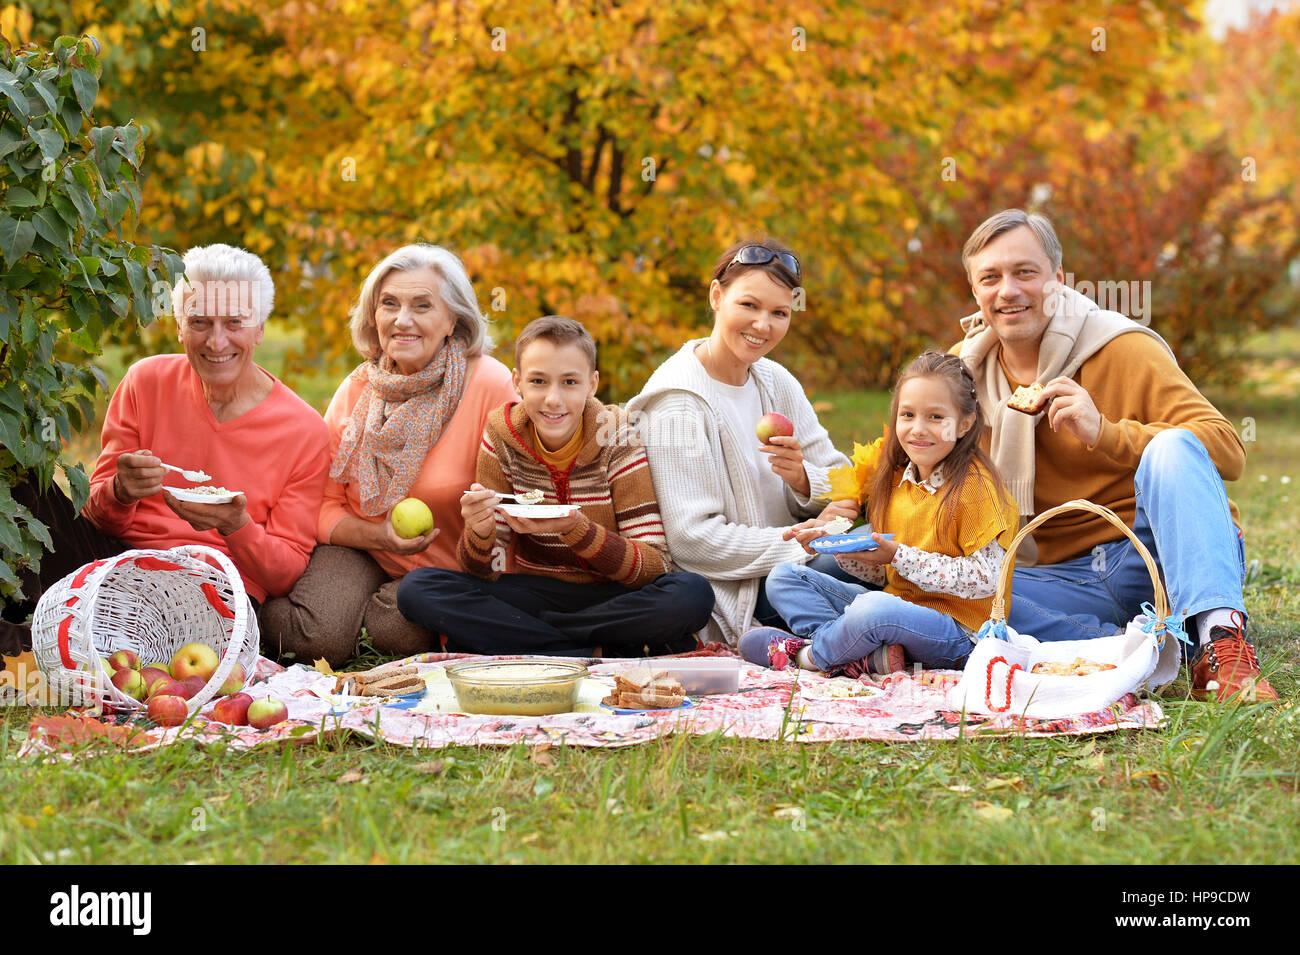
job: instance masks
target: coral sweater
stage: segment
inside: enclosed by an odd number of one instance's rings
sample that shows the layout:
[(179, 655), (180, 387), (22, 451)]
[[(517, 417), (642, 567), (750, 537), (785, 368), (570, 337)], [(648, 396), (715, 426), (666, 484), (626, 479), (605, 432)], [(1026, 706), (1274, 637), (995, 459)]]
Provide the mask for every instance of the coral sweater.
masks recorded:
[[(184, 355), (160, 355), (133, 364), (111, 398), (102, 433), (102, 450), (90, 480), (90, 494), (83, 512), (100, 530), (140, 548), (167, 548), (198, 543), (225, 552), (239, 569), (247, 593), (258, 601), (288, 593), (306, 567), (314, 542), (314, 526), (329, 465), (327, 431), (319, 414), (278, 380), (262, 403), (230, 421), (218, 423), (204, 397), (201, 382)], [(227, 538), (215, 530), (197, 531), (168, 507), (161, 494), (123, 506), (112, 492), (118, 456), (146, 448), (167, 463), (208, 472), (214, 484), (243, 492), (250, 522)], [(168, 471), (165, 486), (191, 487), (181, 476)]]
[[(475, 480), (478, 447), (489, 412), (517, 398), (509, 370), (497, 360), (483, 355), (470, 368), (463, 396), (453, 416), (430, 451), (407, 496), (421, 499), (430, 507), (439, 535), (425, 552), (406, 556), (380, 550), (368, 551), (391, 577), (397, 578), (418, 567), (430, 566), (458, 570), (456, 550), (464, 525), (460, 510), (460, 497)], [(358, 487), (327, 479), (316, 528), (317, 539), (329, 544), (334, 528), (344, 516), (352, 516), (376, 523), (386, 519), (362, 514)], [(368, 365), (362, 364), (340, 384), (324, 416), (329, 432), (329, 454), (333, 461), (353, 409), (366, 386)]]

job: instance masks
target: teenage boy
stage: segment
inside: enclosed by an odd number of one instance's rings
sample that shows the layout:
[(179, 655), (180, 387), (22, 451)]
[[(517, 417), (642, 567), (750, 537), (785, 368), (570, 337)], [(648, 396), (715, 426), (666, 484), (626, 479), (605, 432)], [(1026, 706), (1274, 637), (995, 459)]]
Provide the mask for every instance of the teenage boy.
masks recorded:
[[(478, 455), (476, 483), (460, 498), (465, 527), (457, 551), (463, 572), (424, 567), (407, 573), (398, 589), (398, 606), (410, 620), (446, 637), (448, 650), (474, 653), (630, 656), (685, 652), (697, 648), (696, 633), (708, 623), (715, 598), (709, 583), (698, 574), (671, 572), (664, 531), (644, 451), (622, 408), (597, 401), (596, 345), (584, 326), (568, 318), (549, 316), (530, 322), (516, 341), (514, 384), (523, 401), (510, 402), (489, 416)], [(534, 489), (543, 491), (543, 503), (581, 505), (563, 517), (532, 518), (507, 515), (499, 506), (498, 493), (521, 495)], [(515, 574), (501, 574), (513, 535)]]

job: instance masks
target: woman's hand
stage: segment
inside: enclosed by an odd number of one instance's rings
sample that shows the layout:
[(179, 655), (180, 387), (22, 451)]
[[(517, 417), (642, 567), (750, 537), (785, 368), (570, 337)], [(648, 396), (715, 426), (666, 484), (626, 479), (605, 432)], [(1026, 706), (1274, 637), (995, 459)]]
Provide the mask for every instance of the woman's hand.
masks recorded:
[(224, 537), (231, 535), (248, 523), (250, 519), (246, 512), (246, 497), (241, 493), (228, 503), (194, 503), (182, 501), (165, 491), (164, 499), (169, 508), (198, 531), (216, 530)]
[(372, 525), (375, 531), (375, 542), (371, 549), (383, 550), (402, 555), (409, 555), (422, 552), (427, 549), (440, 533), (440, 528), (435, 528), (427, 534), (412, 538), (403, 538), (397, 534), (392, 524), (392, 510), (383, 521)]
[(495, 536), (495, 520), (494, 513), (497, 501), (497, 493), (486, 489), (479, 483), (473, 483), (470, 489), (463, 494), (460, 500), (462, 517), (466, 526), (480, 539), (489, 539)]
[(760, 445), (760, 452), (771, 456), (771, 469), (802, 497), (809, 497), (810, 485), (804, 466), (800, 442), (793, 436), (772, 436), (767, 443)]
[(166, 473), (161, 461), (147, 449), (142, 449), (135, 452), (120, 454), (116, 463), (117, 470), (113, 482), (113, 492), (118, 502), (124, 505), (130, 505), (141, 499), (160, 493), (163, 489), (162, 480)]
[(782, 540), (796, 540), (806, 552), (812, 554), (817, 553), (809, 545), (814, 540), (825, 535), (824, 522), (821, 518), (813, 518), (795, 525), (783, 531)]
[(833, 501), (818, 515), (818, 519), (825, 522), (837, 517), (843, 517), (855, 522), (859, 514), (859, 507), (858, 502), (852, 499), (844, 499)]

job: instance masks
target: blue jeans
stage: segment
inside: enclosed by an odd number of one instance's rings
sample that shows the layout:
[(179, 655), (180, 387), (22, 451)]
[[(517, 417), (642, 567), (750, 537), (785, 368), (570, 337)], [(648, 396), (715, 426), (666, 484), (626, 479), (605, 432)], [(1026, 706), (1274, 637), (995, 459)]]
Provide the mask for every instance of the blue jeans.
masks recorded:
[(847, 583), (803, 565), (786, 562), (771, 570), (766, 581), (766, 593), (773, 607), (788, 621), (792, 633), (811, 641), (810, 655), (817, 668), (825, 670), (859, 660), (885, 644), (901, 644), (910, 660), (932, 668), (960, 668), (973, 647), (970, 634), (944, 613), (907, 602), (899, 597), (861, 583)]
[[(1245, 611), (1242, 589), (1246, 568), (1242, 538), (1232, 522), (1226, 490), (1202, 442), (1186, 429), (1169, 429), (1158, 434), (1144, 449), (1134, 480), (1137, 510), (1133, 531), (1155, 558), (1168, 593), (1171, 611), (1179, 619), (1218, 607)], [(1044, 641), (1080, 640), (1113, 634), (1140, 612), (1141, 603), (1154, 600), (1151, 578), (1135, 546), (1127, 537), (1099, 545), (1090, 554), (1057, 564), (1019, 568), (1014, 572), (1008, 623), (1016, 630)], [(1195, 645), (1197, 635), (1187, 634)]]

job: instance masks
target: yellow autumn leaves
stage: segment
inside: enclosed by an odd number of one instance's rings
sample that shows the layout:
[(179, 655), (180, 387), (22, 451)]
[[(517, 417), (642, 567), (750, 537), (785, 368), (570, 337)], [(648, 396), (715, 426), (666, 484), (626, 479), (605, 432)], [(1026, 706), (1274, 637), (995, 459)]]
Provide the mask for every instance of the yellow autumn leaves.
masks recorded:
[(832, 469), (828, 473), (830, 484), (829, 499), (833, 501), (846, 500), (854, 500), (861, 504), (865, 503), (874, 474), (884, 447), (884, 443), (888, 433), (886, 428), (884, 434), (866, 446), (855, 441), (850, 465)]

